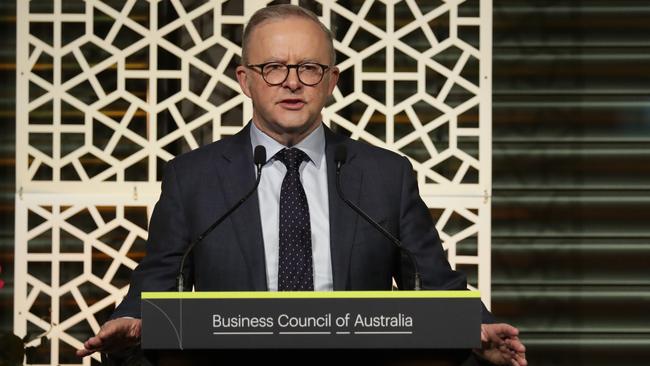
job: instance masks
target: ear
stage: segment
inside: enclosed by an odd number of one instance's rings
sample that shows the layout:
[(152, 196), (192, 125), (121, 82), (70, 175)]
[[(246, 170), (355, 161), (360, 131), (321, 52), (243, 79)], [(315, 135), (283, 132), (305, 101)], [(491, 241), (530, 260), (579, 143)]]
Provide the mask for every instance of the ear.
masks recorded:
[(329, 84), (328, 87), (328, 96), (331, 96), (335, 87), (336, 87), (339, 78), (340, 72), (337, 66), (333, 66), (330, 72), (330, 75), (328, 79)]
[(241, 65), (236, 68), (236, 75), (240, 86), (244, 94), (250, 98), (251, 97), (250, 90), (248, 83), (249, 82), (246, 68)]

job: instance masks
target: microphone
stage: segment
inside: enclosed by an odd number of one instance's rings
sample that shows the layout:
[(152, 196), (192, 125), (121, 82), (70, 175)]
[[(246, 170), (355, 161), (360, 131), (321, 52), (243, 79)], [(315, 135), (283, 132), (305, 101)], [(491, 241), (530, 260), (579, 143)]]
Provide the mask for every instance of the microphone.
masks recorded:
[(347, 158), (347, 147), (343, 144), (339, 144), (336, 149), (334, 158), (336, 165), (336, 186), (339, 197), (351, 208), (394, 244), (401, 252), (406, 254), (412, 265), (414, 272), (414, 290), (421, 290), (421, 281), (420, 276), (415, 258), (412, 252), (402, 246), (401, 242), (370, 217), (360, 208), (346, 198), (343, 194), (340, 184), (340, 177), (341, 169)]
[(234, 205), (225, 213), (220, 217), (192, 242), (185, 251), (181, 260), (177, 278), (177, 288), (178, 292), (184, 291), (184, 275), (183, 271), (185, 262), (187, 257), (194, 247), (199, 243), (239, 207), (256, 191), (261, 179), (262, 168), (266, 162), (266, 151), (263, 145), (257, 145), (254, 150), (254, 163), (257, 169), (257, 177), (253, 188)]

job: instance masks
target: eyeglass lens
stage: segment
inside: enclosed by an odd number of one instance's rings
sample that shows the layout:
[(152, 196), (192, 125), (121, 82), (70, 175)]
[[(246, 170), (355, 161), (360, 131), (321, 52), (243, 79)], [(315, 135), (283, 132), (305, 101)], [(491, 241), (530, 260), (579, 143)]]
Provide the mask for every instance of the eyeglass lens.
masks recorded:
[[(322, 79), (324, 72), (323, 68), (317, 64), (305, 63), (297, 66), (298, 77), (301, 82), (306, 85), (314, 85), (319, 83)], [(283, 83), (288, 76), (289, 68), (287, 65), (279, 63), (274, 63), (265, 65), (262, 71), (262, 75), (267, 83), (277, 85)]]

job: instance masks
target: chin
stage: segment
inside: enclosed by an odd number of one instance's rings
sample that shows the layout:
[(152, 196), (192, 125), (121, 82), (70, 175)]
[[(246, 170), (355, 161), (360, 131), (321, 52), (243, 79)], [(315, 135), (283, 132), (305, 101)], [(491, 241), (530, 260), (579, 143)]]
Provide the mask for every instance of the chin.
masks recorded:
[(305, 117), (293, 116), (282, 116), (277, 120), (281, 122), (279, 124), (285, 131), (298, 131), (307, 128), (310, 124)]

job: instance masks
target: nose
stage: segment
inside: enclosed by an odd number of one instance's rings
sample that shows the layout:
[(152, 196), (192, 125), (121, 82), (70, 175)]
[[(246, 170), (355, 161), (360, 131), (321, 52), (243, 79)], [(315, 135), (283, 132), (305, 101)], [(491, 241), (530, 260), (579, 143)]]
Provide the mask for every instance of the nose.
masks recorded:
[(297, 89), (301, 88), (302, 84), (299, 79), (298, 74), (298, 68), (296, 67), (294, 68), (290, 68), (287, 77), (284, 82), (283, 86), (293, 91), (297, 90)]

